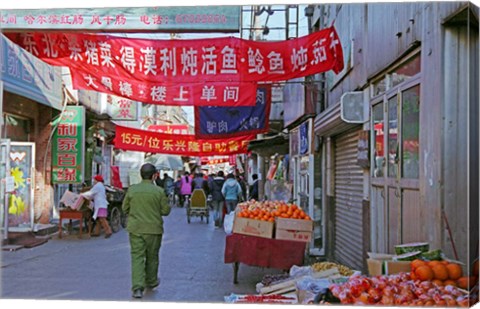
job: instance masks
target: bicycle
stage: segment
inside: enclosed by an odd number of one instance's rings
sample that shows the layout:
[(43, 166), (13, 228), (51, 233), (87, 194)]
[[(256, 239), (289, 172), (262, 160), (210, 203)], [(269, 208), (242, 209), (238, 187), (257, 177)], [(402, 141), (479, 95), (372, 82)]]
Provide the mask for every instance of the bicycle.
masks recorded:
[(176, 201), (175, 194), (172, 192), (168, 194), (168, 203), (170, 207), (174, 207), (176, 205)]

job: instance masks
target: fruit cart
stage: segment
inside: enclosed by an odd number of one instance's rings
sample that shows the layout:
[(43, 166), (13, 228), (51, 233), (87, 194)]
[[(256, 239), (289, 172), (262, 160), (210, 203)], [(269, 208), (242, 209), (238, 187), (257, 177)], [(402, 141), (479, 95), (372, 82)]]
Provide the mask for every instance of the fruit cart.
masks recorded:
[(206, 219), (206, 223), (209, 224), (209, 208), (207, 202), (207, 198), (204, 191), (201, 189), (195, 189), (192, 193), (191, 197), (186, 209), (187, 213), (187, 222), (189, 223), (191, 222), (190, 217), (200, 217), (202, 222), (204, 216)]

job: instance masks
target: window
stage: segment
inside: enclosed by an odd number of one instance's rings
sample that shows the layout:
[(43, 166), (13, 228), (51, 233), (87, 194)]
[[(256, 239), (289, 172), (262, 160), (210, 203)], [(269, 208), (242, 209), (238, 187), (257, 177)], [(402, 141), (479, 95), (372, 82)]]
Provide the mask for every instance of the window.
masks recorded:
[(403, 92), (402, 93), (402, 116), (401, 114), (402, 122), (402, 161), (401, 163), (402, 169), (401, 178), (418, 179), (419, 175), (419, 108), (420, 86), (417, 85)]
[(30, 136), (32, 125), (32, 120), (18, 116), (6, 113), (5, 112), (3, 116), (4, 120), (4, 124), (2, 127), (2, 138), (7, 138), (13, 141), (28, 142), (30, 141)]
[(373, 164), (374, 166), (373, 177), (383, 177), (384, 175), (383, 169), (385, 164), (384, 151), (384, 106), (383, 102), (376, 105), (372, 108), (373, 134), (374, 152), (373, 150), (374, 160)]
[(373, 144), (371, 149), (373, 166), (372, 178), (386, 177), (396, 179), (419, 179), (419, 166), (420, 90), (419, 80), (420, 64), (420, 57), (419, 53), (406, 61), (395, 67), (382, 77), (375, 80), (371, 86), (373, 99), (371, 132)]
[(388, 163), (387, 167), (388, 173), (388, 177), (392, 178), (396, 178), (397, 174), (398, 156), (398, 129), (397, 100), (397, 95), (388, 100), (388, 136), (387, 141), (388, 151), (387, 149), (388, 157)]

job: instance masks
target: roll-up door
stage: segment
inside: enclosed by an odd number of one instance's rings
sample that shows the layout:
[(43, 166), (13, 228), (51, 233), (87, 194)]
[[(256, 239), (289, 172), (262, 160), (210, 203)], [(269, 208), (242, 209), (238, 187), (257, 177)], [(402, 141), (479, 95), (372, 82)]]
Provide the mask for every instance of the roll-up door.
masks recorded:
[(335, 161), (335, 215), (334, 256), (336, 261), (357, 270), (362, 270), (363, 264), (363, 234), (369, 231), (364, 231), (363, 224), (362, 202), (363, 194), (363, 171), (361, 167), (357, 165), (357, 153), (358, 135), (360, 130), (350, 130), (335, 137), (334, 141)]

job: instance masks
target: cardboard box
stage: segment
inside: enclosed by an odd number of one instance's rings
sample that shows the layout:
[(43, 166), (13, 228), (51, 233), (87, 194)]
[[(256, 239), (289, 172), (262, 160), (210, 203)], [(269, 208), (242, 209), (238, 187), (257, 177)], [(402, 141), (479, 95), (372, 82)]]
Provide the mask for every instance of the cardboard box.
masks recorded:
[(309, 220), (292, 219), (282, 218), (277, 218), (276, 220), (275, 239), (292, 240), (297, 241), (310, 242), (312, 238), (313, 230), (313, 221)]
[(67, 190), (62, 197), (59, 202), (64, 204), (65, 206), (75, 210), (79, 209), (82, 205), (84, 201), (84, 198), (79, 194), (77, 194)]
[(410, 261), (393, 261), (392, 259), (394, 255), (383, 254), (375, 256), (369, 253), (370, 258), (367, 259), (368, 271), (370, 276), (387, 275), (394, 274), (402, 272), (410, 272), (411, 270)]
[(304, 231), (277, 229), (275, 231), (275, 239), (288, 240), (301, 241), (306, 242), (310, 242), (312, 238), (312, 232)]
[(272, 222), (243, 218), (235, 216), (234, 220), (233, 229), (233, 233), (241, 234), (260, 237), (269, 238), (273, 238), (274, 223)]
[(294, 219), (282, 218), (276, 218), (276, 225), (277, 229), (291, 230), (312, 232), (313, 230), (313, 221), (309, 220)]

